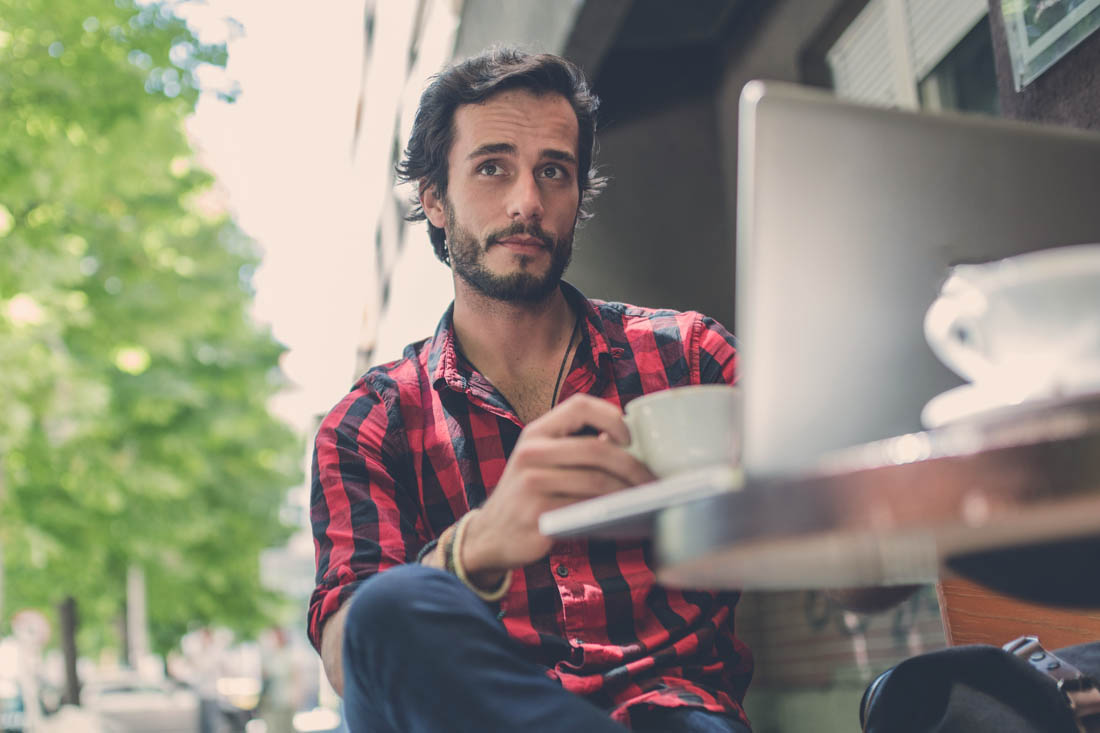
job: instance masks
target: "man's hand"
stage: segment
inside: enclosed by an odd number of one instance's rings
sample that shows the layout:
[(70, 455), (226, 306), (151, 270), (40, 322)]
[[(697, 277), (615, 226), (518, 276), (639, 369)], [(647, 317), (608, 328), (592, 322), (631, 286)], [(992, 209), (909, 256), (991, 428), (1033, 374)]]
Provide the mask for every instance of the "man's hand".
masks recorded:
[[(522, 432), (498, 484), (479, 512), (469, 521), (462, 551), (462, 563), (480, 587), (490, 588), (497, 584), (505, 571), (533, 562), (550, 552), (553, 541), (539, 533), (537, 523), (543, 512), (628, 487), (657, 480), (651, 471), (623, 448), (631, 440), (620, 409), (610, 402), (584, 394), (576, 394), (528, 425)], [(594, 429), (599, 437), (575, 435), (584, 428)]]

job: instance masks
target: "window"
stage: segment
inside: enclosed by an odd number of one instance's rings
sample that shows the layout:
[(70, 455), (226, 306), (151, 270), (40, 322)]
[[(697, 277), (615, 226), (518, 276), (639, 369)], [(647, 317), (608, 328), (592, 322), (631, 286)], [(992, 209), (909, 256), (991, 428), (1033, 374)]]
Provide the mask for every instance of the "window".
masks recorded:
[(933, 111), (952, 109), (998, 114), (999, 109), (991, 39), (987, 15), (987, 0), (870, 0), (857, 17), (842, 33), (826, 54), (836, 93), (842, 97), (872, 104)]
[(920, 107), (933, 111), (948, 109), (982, 113), (994, 116), (1000, 115), (1000, 110), (989, 20), (986, 16), (967, 34), (919, 84)]

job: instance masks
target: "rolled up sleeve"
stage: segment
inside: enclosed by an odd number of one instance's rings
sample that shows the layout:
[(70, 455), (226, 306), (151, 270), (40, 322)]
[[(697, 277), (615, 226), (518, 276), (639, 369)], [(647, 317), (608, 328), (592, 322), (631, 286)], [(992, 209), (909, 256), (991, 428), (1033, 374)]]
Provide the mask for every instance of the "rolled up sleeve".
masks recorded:
[(738, 361), (738, 343), (734, 336), (719, 322), (709, 317), (699, 314), (695, 329), (696, 333), (694, 355), (697, 360), (700, 384), (717, 383), (735, 384), (739, 378)]
[(313, 457), (310, 513), (315, 546), (316, 586), (310, 600), (308, 615), (308, 632), (311, 642), (319, 650), (322, 629), (326, 620), (340, 608), (360, 583), (377, 573), (409, 561), (426, 540), (418, 532), (419, 508), (414, 496), (394, 479), (394, 462), (399, 460), (387, 447), (401, 431), (399, 419), (374, 390), (365, 389), (351, 394), (332, 410), (322, 423), (316, 437)]

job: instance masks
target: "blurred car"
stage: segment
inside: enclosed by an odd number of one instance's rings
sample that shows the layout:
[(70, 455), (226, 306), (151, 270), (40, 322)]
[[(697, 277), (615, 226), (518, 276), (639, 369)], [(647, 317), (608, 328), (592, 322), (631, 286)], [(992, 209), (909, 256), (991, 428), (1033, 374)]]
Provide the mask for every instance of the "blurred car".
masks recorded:
[(195, 733), (199, 728), (199, 697), (193, 690), (165, 681), (153, 681), (129, 675), (88, 681), (81, 692), (82, 707), (98, 715), (116, 733)]

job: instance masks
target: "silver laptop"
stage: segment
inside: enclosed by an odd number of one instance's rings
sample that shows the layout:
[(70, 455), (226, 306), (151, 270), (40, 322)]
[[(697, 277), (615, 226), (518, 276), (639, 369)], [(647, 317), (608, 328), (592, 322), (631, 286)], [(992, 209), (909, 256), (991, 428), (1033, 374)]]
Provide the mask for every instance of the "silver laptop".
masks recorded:
[[(742, 345), (740, 364), (745, 395), (743, 466), (747, 482), (811, 469), (828, 451), (919, 430), (921, 409), (932, 397), (962, 382), (938, 362), (923, 339), (923, 318), (952, 264), (992, 260), (1041, 248), (1100, 241), (1100, 134), (969, 116), (919, 114), (854, 105), (822, 91), (781, 83), (751, 82), (742, 92), (739, 125), (738, 215), (735, 331)], [(703, 490), (697, 485), (689, 498), (669, 490), (663, 502), (635, 502), (630, 489), (603, 499), (598, 519), (586, 513), (586, 502), (545, 514), (539, 528), (554, 535), (637, 533), (663, 507), (699, 497)]]
[(744, 464), (750, 480), (813, 467), (824, 452), (919, 430), (921, 409), (933, 396), (962, 382), (935, 358), (923, 337), (923, 319), (951, 265), (997, 259), (1041, 248), (1100, 241), (1100, 134), (972, 116), (918, 114), (859, 106), (839, 101), (828, 93), (790, 85), (754, 82), (744, 88), (740, 104), (738, 231), (735, 331), (743, 344), (742, 363), (745, 393)]

